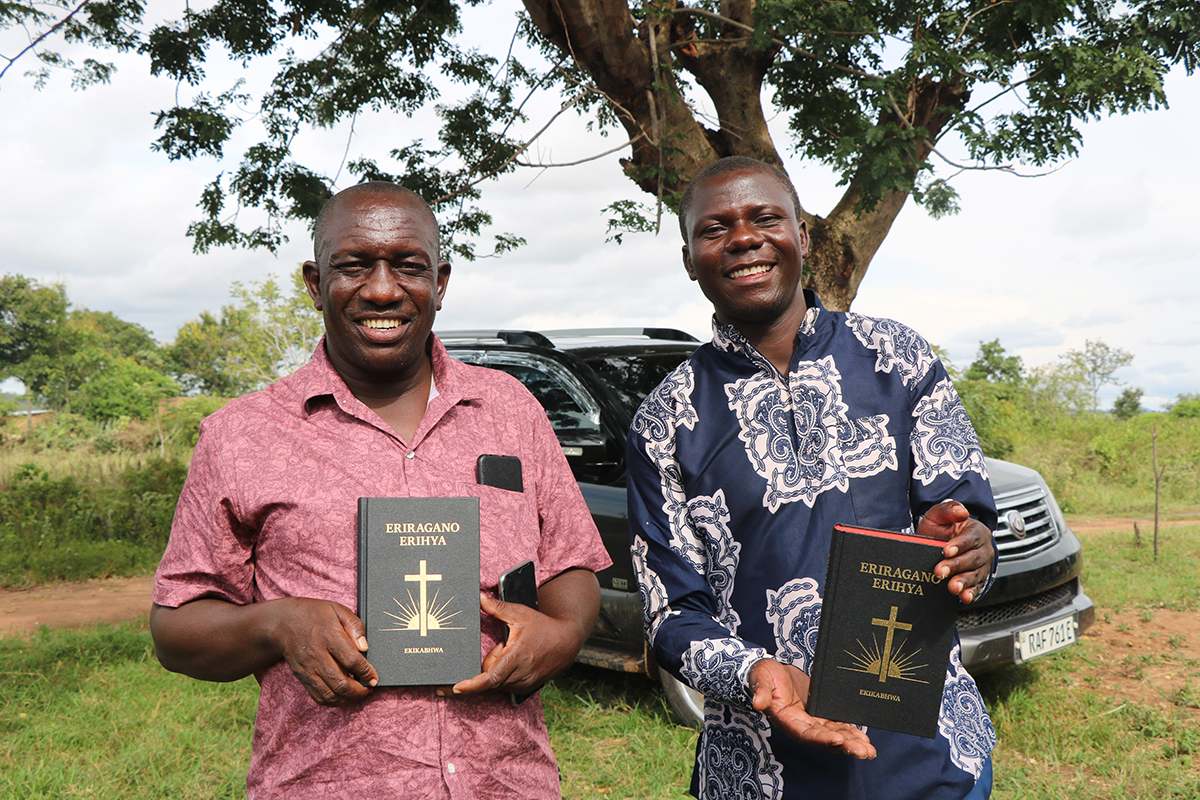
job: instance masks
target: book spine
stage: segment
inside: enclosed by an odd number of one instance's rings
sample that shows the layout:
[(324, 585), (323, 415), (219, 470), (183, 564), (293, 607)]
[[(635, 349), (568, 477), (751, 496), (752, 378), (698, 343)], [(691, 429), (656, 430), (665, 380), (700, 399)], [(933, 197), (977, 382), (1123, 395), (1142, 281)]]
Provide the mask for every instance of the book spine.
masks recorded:
[(367, 585), (367, 536), (369, 528), (368, 521), (368, 498), (358, 498), (358, 521), (357, 540), (358, 560), (357, 583), (357, 615), (366, 625), (367, 615), (367, 600), (368, 596)]
[[(822, 613), (818, 628), (818, 642), (822, 640), (828, 641), (829, 635), (828, 628), (832, 623), (832, 615), (823, 612), (832, 607), (837, 588), (837, 579), (841, 566), (843, 546), (846, 536), (835, 527), (831, 534), (830, 553), (822, 596)], [(818, 695), (821, 676), (827, 671), (826, 663), (829, 658), (829, 648), (818, 647), (814, 657), (813, 663), (810, 667), (810, 701), (818, 700), (817, 708), (820, 707)], [(813, 707), (807, 709), (810, 714), (817, 715)]]

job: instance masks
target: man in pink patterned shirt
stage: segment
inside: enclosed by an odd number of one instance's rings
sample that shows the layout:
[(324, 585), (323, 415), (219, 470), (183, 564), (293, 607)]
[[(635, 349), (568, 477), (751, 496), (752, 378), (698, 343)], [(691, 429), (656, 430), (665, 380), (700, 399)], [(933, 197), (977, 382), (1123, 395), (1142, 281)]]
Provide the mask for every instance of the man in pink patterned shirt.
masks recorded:
[[(205, 420), (155, 584), (150, 625), (158, 656), (166, 668), (205, 680), (232, 681), (253, 674), (262, 685), (247, 789), (252, 798), (559, 798), (558, 776), (538, 698), (513, 706), (508, 695), (529, 693), (569, 666), (595, 623), (600, 594), (594, 573), (610, 563), (543, 410), (519, 382), (502, 373), (454, 361), (431, 331), (449, 279), (450, 265), (440, 258), (436, 220), (421, 198), (392, 184), (368, 183), (341, 192), (324, 207), (315, 227), (315, 260), (304, 264), (304, 279), (327, 330), (309, 365), (260, 392), (233, 401)], [(367, 630), (352, 610), (356, 601), (356, 511), (359, 496), (479, 496), (481, 502), (481, 674), (451, 687), (374, 688), (377, 676), (367, 658)], [(537, 565), (539, 611), (496, 599), (498, 575), (528, 558)], [(524, 469), (524, 492), (477, 485), (474, 462), (483, 453), (519, 456)]]

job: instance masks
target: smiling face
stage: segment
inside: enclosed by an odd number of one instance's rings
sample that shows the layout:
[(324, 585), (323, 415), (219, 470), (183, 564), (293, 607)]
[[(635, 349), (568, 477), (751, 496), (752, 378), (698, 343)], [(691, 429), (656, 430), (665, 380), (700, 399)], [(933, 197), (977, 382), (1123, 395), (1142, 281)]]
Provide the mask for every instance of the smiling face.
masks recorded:
[(714, 174), (695, 187), (683, 221), (687, 244), (683, 248), (684, 265), (690, 278), (698, 282), (704, 294), (713, 304), (717, 321), (733, 326), (746, 334), (783, 323), (797, 331), (806, 309), (801, 284), (803, 258), (808, 254), (809, 241), (806, 226), (797, 216), (790, 192), (772, 173), (763, 170), (750, 169)]
[(452, 270), (448, 262), (437, 260), (438, 244), (436, 223), (427, 207), (414, 195), (351, 189), (336, 197), (318, 229), (317, 260), (304, 263), (303, 274), (315, 307), (322, 312), (326, 331), (326, 349), (332, 364), (355, 394), (366, 393), (376, 397), (403, 390), (404, 384), (413, 380), (427, 367), (426, 346)]

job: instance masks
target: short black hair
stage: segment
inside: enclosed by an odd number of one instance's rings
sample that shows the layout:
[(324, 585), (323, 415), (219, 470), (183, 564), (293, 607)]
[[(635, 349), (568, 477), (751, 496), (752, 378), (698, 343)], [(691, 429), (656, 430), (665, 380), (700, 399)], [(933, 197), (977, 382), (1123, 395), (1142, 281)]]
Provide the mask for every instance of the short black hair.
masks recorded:
[(399, 195), (414, 199), (420, 208), (424, 209), (433, 225), (436, 249), (434, 256), (436, 261), (441, 261), (440, 250), (440, 231), (436, 217), (428, 203), (417, 193), (398, 184), (386, 181), (369, 181), (354, 185), (337, 193), (324, 204), (313, 226), (314, 260), (320, 263), (320, 251), (329, 219), (344, 199), (361, 195)]
[(723, 158), (711, 163), (694, 176), (685, 190), (680, 202), (678, 216), (680, 231), (685, 244), (689, 242), (685, 219), (693, 201), (694, 189), (703, 182), (716, 176), (737, 171), (756, 171), (765, 172), (775, 177), (788, 192), (793, 203), (796, 219), (800, 221), (802, 209), (796, 188), (787, 174), (780, 169), (763, 161), (746, 156), (735, 155)]

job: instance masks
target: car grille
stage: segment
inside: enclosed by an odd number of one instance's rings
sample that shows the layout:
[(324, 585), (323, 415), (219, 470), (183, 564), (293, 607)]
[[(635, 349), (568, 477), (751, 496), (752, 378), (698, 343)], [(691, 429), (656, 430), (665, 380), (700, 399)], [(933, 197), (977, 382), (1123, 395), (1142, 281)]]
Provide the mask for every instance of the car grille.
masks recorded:
[[(1035, 485), (995, 496), (999, 519), (994, 538), (1000, 561), (1004, 562), (1027, 557), (1053, 546), (1059, 539), (1061, 534), (1054, 521), (1045, 492), (1040, 486)], [(1024, 521), (1024, 536), (1018, 536), (1018, 532), (1010, 528), (1007, 518), (1010, 513), (1016, 511)]]
[(1077, 591), (1077, 581), (1073, 580), (1035, 595), (988, 607), (961, 613), (958, 618), (958, 627), (960, 631), (1009, 622), (1024, 617), (1037, 615), (1048, 609), (1069, 604)]

